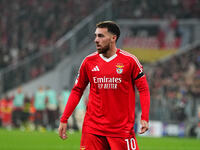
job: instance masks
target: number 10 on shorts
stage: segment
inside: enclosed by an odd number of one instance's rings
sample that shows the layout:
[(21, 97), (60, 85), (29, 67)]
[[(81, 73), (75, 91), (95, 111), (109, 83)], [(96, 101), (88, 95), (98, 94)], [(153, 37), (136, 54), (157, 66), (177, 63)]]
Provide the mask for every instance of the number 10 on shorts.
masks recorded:
[[(125, 140), (127, 144), (127, 150), (132, 150), (136, 150), (136, 146), (135, 139), (133, 138), (129, 139), (125, 139)], [(130, 148), (131, 148), (132, 149), (130, 149)]]

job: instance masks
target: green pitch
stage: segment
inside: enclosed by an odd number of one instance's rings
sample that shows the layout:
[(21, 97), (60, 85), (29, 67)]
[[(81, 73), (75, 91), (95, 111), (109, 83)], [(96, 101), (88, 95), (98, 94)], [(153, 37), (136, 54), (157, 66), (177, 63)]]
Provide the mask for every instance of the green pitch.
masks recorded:
[[(64, 141), (59, 138), (57, 133), (53, 132), (44, 132), (28, 131), (23, 132), (21, 131), (15, 130), (9, 131), (2, 129), (0, 129), (0, 150), (79, 150), (80, 138), (81, 134), (78, 132), (76, 132), (72, 134), (68, 133), (68, 139)], [(140, 149), (141, 150), (199, 150), (200, 148), (200, 140), (189, 138), (175, 138), (171, 137), (157, 138), (141, 137), (137, 137), (138, 142)]]

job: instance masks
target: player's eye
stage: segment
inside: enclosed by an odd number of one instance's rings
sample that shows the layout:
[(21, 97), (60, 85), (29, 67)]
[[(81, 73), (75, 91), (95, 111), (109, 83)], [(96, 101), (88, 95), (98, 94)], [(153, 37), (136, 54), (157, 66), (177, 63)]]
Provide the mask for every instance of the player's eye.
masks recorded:
[(104, 37), (104, 35), (102, 34), (98, 34), (98, 37)]
[(104, 37), (104, 35), (102, 34), (94, 34), (94, 38), (100, 37), (98, 38)]

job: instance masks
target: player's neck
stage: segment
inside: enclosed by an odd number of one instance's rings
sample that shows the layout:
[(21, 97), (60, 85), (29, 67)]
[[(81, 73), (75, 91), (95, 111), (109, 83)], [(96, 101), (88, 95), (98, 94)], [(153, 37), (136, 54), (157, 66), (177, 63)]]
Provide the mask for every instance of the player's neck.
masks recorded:
[(107, 58), (109, 58), (116, 54), (117, 50), (117, 49), (118, 48), (114, 47), (110, 49), (105, 53), (102, 53), (103, 56)]

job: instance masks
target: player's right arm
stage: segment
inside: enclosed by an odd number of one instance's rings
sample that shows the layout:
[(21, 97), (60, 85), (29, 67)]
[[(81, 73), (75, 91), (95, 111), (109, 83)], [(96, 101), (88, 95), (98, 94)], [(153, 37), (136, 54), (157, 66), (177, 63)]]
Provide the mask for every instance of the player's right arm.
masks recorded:
[(74, 87), (73, 87), (69, 97), (68, 100), (67, 105), (66, 103), (65, 109), (61, 117), (60, 121), (59, 130), (58, 128), (59, 134), (59, 135), (62, 139), (66, 139), (67, 138), (66, 133), (67, 125), (67, 121), (78, 104), (83, 93), (85, 89), (89, 82), (89, 81), (86, 70), (86, 58), (82, 63), (80, 69), (79, 68), (79, 73), (77, 79), (76, 79)]

